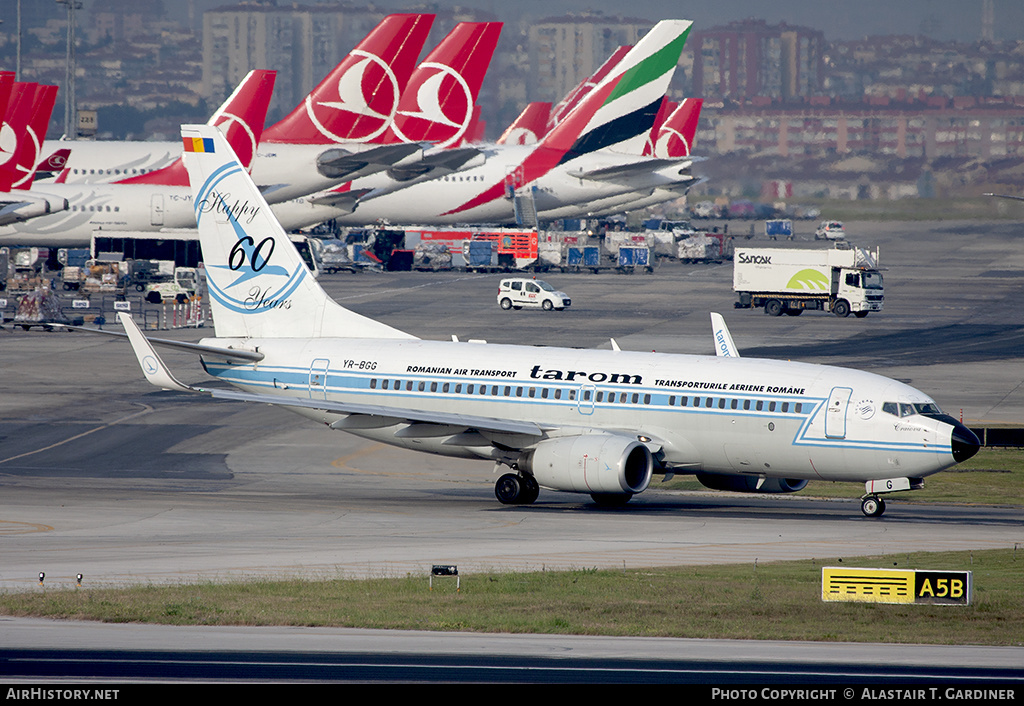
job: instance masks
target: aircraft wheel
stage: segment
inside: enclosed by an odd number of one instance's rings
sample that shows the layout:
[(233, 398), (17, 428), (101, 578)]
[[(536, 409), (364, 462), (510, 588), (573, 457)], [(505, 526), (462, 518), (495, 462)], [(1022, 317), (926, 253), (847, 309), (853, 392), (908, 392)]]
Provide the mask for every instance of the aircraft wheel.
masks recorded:
[(500, 307), (504, 310), (508, 310), (512, 308), (512, 301), (508, 298), (503, 298), (500, 303)]
[(518, 478), (522, 485), (522, 490), (520, 500), (520, 504), (533, 504), (539, 497), (540, 488), (535, 478), (531, 475), (524, 474)]
[(865, 516), (870, 517), (881, 517), (885, 510), (885, 502), (880, 498), (872, 496), (869, 496), (862, 501), (862, 511)]
[(520, 499), (523, 494), (523, 486), (518, 475), (513, 473), (507, 473), (498, 478), (495, 487), (495, 494), (497, 499), (503, 504), (511, 505), (519, 503)]

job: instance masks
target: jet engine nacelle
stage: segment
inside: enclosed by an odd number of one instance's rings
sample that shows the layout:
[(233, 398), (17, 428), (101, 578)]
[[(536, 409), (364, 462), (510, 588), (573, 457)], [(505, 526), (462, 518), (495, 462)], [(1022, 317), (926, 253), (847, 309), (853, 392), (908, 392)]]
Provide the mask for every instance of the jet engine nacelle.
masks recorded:
[(701, 484), (710, 489), (728, 491), (770, 494), (795, 492), (803, 489), (807, 484), (808, 480), (796, 479), (768, 478), (763, 480), (757, 477), (722, 474), (697, 473), (696, 477)]
[(598, 494), (637, 494), (648, 488), (653, 472), (653, 459), (649, 449), (633, 437), (610, 434), (590, 434), (578, 436), (552, 439), (540, 442), (536, 447), (524, 453), (518, 462), (519, 468), (532, 475), (541, 486), (562, 491)]
[(37, 217), (65, 210), (69, 207), (67, 199), (48, 195), (32, 195), (7, 192), (0, 200), (0, 226), (21, 222)]

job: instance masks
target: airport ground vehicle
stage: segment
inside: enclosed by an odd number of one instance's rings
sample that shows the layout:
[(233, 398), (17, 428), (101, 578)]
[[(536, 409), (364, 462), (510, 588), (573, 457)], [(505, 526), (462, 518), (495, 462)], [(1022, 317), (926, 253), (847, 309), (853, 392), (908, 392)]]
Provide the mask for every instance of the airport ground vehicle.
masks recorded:
[(823, 239), (828, 240), (840, 240), (845, 239), (845, 228), (843, 222), (832, 220), (821, 221), (821, 223), (815, 231), (815, 240)]
[(562, 310), (571, 305), (571, 299), (564, 292), (558, 291), (544, 281), (526, 278), (510, 278), (501, 280), (497, 297), (497, 301), (502, 309), (541, 308), (547, 311), (554, 309)]
[(183, 303), (194, 297), (199, 286), (199, 277), (196, 269), (187, 267), (175, 267), (172, 275), (152, 279), (144, 284), (136, 285), (142, 287), (147, 301), (156, 304), (172, 300)]
[(882, 276), (878, 269), (878, 251), (871, 252), (863, 248), (841, 247), (836, 248), (811, 250), (805, 249), (745, 248), (736, 250), (734, 261), (734, 290), (738, 295), (737, 308), (764, 307), (765, 313), (775, 316), (783, 314), (798, 315), (805, 309), (822, 309), (843, 317), (853, 313), (860, 319), (872, 311), (882, 311), (884, 297)]

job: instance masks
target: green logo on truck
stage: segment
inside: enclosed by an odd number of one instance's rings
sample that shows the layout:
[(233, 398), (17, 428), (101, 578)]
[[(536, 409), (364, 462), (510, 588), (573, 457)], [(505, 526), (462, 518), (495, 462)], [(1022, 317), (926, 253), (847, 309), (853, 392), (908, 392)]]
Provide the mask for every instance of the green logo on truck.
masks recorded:
[(798, 272), (791, 278), (786, 287), (788, 289), (814, 290), (825, 291), (829, 291), (829, 280), (827, 276), (821, 272), (813, 269), (805, 269)]

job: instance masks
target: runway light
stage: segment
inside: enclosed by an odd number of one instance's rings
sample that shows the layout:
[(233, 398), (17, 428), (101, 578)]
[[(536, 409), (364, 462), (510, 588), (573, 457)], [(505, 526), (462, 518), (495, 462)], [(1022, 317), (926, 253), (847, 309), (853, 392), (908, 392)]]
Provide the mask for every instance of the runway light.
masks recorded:
[(39, 572), (38, 579), (40, 587), (41, 586), (43, 585), (45, 574), (44, 572)]
[(76, 577), (76, 583), (79, 588), (80, 586), (83, 578), (83, 574), (79, 573), (78, 573)]

